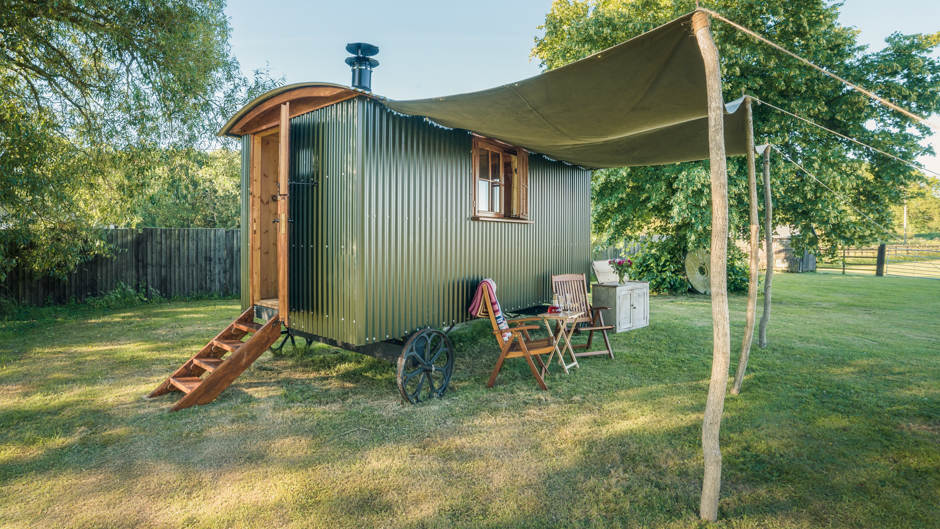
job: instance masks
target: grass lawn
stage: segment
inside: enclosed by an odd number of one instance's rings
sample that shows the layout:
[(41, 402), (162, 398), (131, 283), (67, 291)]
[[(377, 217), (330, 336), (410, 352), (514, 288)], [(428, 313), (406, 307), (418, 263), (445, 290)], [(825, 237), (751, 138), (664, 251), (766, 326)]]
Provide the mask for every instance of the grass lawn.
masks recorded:
[[(239, 313), (236, 301), (174, 302), (114, 310), (60, 309), (40, 311), (36, 320), (0, 323), (0, 527), (696, 527), (702, 467), (700, 432), (711, 362), (710, 298), (687, 295), (652, 297), (650, 328), (612, 336), (618, 359), (588, 358), (567, 377), (555, 365), (546, 392), (539, 391), (523, 360), (509, 361), (491, 391), (483, 387), (499, 351), (487, 325), (467, 325), (452, 334), (458, 353), (452, 389), (443, 400), (416, 406), (400, 405), (392, 364), (323, 346), (276, 359), (267, 353), (213, 404), (167, 414), (175, 395), (148, 402), (140, 399)], [(727, 397), (722, 432), (724, 467), (719, 526), (732, 527), (939, 527), (940, 511), (940, 281), (828, 274), (776, 275), (769, 349), (753, 349), (742, 395)], [(743, 327), (745, 297), (731, 297), (733, 368), (737, 359)]]

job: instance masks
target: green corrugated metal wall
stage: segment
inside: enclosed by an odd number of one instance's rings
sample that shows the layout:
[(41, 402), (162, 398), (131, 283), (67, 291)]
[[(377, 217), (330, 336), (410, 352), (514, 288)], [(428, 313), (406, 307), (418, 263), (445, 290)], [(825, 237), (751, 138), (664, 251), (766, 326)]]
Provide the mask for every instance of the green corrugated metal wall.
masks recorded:
[[(298, 331), (354, 345), (404, 337), (420, 328), (445, 326), (470, 319), (467, 310), (477, 281), (488, 276), (496, 280), (500, 302), (506, 311), (527, 308), (550, 299), (550, 274), (590, 271), (590, 171), (530, 155), (530, 225), (471, 221), (471, 137), (467, 131), (444, 129), (419, 118), (396, 114), (373, 99), (359, 97), (291, 119), (290, 204), (290, 325)], [(247, 194), (248, 140), (243, 141), (243, 225), (247, 225)], [(243, 265), (243, 304), (247, 303), (247, 261)]]
[(293, 118), (290, 129), (290, 264), (290, 319), (292, 328), (309, 334), (355, 344), (355, 288), (356, 251), (354, 226), (359, 213), (354, 210), (357, 175), (355, 130), (358, 107), (356, 100), (348, 100)]
[(360, 309), (354, 344), (364, 344), (405, 336), (420, 328), (446, 326), (469, 319), (467, 310), (478, 280), (491, 276), (498, 286), (497, 294), (503, 309), (509, 311), (531, 307), (550, 299), (550, 275), (560, 273), (587, 272), (590, 262), (590, 172), (536, 155), (530, 156), (530, 224), (471, 221), (471, 136), (466, 131), (444, 129), (419, 118), (396, 114), (374, 100), (358, 97), (361, 189), (357, 195), (359, 216), (359, 257), (357, 305)]

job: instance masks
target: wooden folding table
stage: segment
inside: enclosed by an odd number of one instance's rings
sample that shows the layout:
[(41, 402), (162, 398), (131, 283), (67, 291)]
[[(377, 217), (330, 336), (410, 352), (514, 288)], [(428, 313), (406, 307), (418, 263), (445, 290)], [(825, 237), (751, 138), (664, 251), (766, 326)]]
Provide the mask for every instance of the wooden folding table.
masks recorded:
[[(570, 367), (580, 367), (575, 356), (570, 339), (576, 328), (576, 323), (578, 318), (583, 315), (583, 312), (565, 311), (557, 313), (543, 313), (538, 315), (544, 322), (549, 333), (553, 338), (554, 346), (554, 350), (546, 363), (546, 370), (556, 352), (557, 352), (559, 363), (567, 375)], [(573, 363), (567, 364), (564, 359), (564, 352), (566, 349), (569, 353)], [(556, 325), (556, 329), (551, 328), (553, 320)], [(561, 349), (558, 348), (561, 343), (563, 345)]]

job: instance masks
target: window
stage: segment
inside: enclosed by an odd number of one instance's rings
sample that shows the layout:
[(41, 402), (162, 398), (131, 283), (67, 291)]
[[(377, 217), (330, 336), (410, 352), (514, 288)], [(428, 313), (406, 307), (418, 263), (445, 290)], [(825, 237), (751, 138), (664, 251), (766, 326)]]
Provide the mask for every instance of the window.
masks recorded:
[(528, 177), (527, 154), (525, 150), (495, 141), (474, 136), (473, 145), (473, 218), (479, 220), (499, 220), (528, 219)]

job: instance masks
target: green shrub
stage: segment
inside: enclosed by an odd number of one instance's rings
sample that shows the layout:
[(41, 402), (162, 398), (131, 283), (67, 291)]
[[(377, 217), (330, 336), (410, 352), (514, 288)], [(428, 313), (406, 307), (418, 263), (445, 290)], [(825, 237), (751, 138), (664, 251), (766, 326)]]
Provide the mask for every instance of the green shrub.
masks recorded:
[[(630, 279), (640, 281), (650, 282), (650, 291), (654, 293), (683, 293), (688, 291), (690, 287), (685, 270), (685, 248), (676, 239), (669, 238), (661, 240), (649, 242), (642, 253), (632, 256), (633, 265), (630, 271)], [(729, 242), (727, 277), (728, 291), (734, 293), (747, 292), (749, 279), (747, 255), (733, 244)]]
[(139, 292), (132, 287), (121, 282), (118, 282), (117, 287), (113, 290), (105, 293), (97, 297), (91, 297), (87, 298), (86, 303), (93, 308), (100, 308), (112, 309), (129, 307), (146, 301), (146, 297), (143, 292)]
[(730, 242), (728, 250), (727, 285), (729, 293), (746, 293), (748, 289), (749, 275), (748, 256), (734, 244)]
[(633, 262), (629, 275), (632, 280), (649, 282), (651, 292), (658, 293), (679, 293), (688, 291), (690, 286), (686, 277), (684, 266), (684, 249), (673, 238), (669, 238), (656, 241), (652, 241), (647, 243), (643, 252), (630, 257)]

